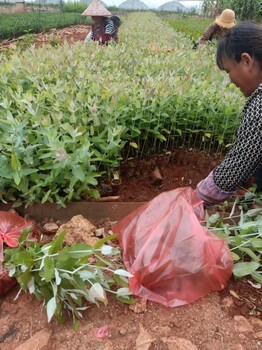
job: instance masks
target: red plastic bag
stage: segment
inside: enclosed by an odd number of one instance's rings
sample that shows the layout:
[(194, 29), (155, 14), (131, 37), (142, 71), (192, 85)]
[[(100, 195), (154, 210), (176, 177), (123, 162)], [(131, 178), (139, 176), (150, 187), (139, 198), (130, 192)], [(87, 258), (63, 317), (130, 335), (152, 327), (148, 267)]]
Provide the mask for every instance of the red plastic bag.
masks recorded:
[(130, 289), (134, 295), (160, 303), (166, 306), (173, 307), (189, 303), (213, 291), (222, 290), (231, 276), (233, 264), (230, 252), (225, 241), (218, 238), (203, 227), (198, 220), (203, 220), (204, 212), (202, 202), (197, 196), (193, 189), (186, 187), (163, 193), (137, 209), (122, 220), (114, 228), (114, 232), (119, 233), (119, 238), (123, 251), (123, 257), (126, 268), (134, 276), (129, 279)]
[(7, 270), (6, 269), (2, 269), (2, 270), (0, 273), (0, 296), (2, 296), (4, 295), (12, 289), (17, 283), (17, 282), (16, 278), (14, 278), (10, 277)]
[(33, 222), (25, 219), (17, 214), (10, 212), (4, 211), (0, 211), (0, 296), (2, 296), (8, 292), (17, 282), (15, 278), (11, 278), (3, 267), (3, 261), (4, 245), (13, 248), (18, 246), (18, 240), (23, 230), (31, 225), (31, 230), (32, 234), (38, 238), (39, 233)]

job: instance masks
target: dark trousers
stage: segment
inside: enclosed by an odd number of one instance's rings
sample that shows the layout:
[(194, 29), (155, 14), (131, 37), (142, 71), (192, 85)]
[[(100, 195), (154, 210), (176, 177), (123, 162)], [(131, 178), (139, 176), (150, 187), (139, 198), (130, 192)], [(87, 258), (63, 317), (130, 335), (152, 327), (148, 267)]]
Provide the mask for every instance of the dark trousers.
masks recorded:
[(260, 167), (256, 172), (254, 175), (255, 182), (257, 186), (257, 188), (256, 192), (262, 192), (262, 167)]

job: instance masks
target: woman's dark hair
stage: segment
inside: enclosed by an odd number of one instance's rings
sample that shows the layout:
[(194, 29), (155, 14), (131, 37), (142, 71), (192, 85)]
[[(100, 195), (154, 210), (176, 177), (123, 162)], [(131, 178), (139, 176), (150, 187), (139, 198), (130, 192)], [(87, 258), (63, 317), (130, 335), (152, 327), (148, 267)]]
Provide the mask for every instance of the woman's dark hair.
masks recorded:
[(217, 48), (216, 60), (218, 67), (222, 70), (224, 69), (223, 60), (226, 59), (230, 59), (240, 63), (242, 53), (248, 53), (252, 57), (254, 57), (259, 63), (262, 70), (262, 25), (254, 22), (246, 21), (241, 23), (240, 23), (229, 30), (229, 31), (224, 37), (219, 40)]
[(119, 17), (114, 15), (115, 16), (110, 17), (110, 18), (113, 22), (115, 26), (115, 27), (119, 28), (122, 23), (122, 22)]

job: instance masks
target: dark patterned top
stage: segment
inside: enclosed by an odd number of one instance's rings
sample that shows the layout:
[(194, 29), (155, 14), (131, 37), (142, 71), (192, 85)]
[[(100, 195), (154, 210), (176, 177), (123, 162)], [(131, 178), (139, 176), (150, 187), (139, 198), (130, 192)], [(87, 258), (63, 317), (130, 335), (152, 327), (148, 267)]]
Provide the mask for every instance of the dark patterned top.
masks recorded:
[(243, 110), (243, 114), (240, 126), (238, 130), (236, 139), (231, 149), (223, 161), (214, 171), (214, 182), (219, 188), (225, 191), (234, 191), (252, 176), (253, 176), (257, 169), (262, 166), (262, 82), (247, 100)]
[[(110, 19), (106, 19), (104, 25), (104, 34), (102, 35), (107, 35), (111, 37), (109, 38), (113, 38), (117, 33), (117, 30), (112, 20)], [(92, 30), (90, 36), (91, 36), (91, 40), (95, 40), (95, 38), (93, 32)]]
[(229, 29), (221, 27), (217, 24), (214, 22), (211, 24), (210, 24), (204, 32), (201, 38), (200, 39), (200, 44), (204, 44), (208, 41), (215, 39), (217, 40), (224, 36), (225, 36)]

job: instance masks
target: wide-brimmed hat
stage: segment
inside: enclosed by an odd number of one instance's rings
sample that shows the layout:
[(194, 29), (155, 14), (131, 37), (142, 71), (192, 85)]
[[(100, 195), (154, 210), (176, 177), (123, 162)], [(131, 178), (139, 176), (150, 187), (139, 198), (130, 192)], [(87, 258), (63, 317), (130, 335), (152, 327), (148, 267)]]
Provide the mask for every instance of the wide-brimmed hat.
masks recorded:
[(92, 2), (82, 14), (82, 15), (87, 16), (111, 16), (112, 14), (106, 9), (102, 3), (97, 0), (93, 0)]
[(216, 18), (215, 23), (216, 23), (220, 26), (224, 28), (230, 28), (234, 27), (236, 23), (235, 18), (235, 13), (233, 10), (229, 9), (225, 9), (221, 14), (221, 15)]

